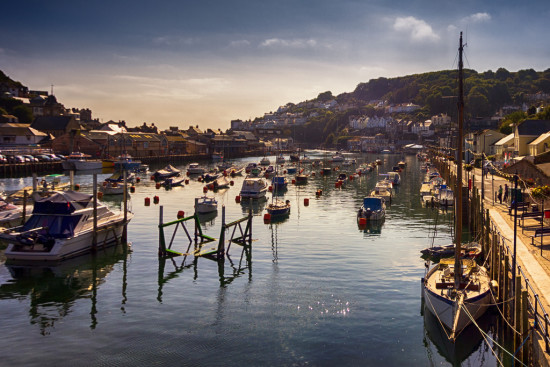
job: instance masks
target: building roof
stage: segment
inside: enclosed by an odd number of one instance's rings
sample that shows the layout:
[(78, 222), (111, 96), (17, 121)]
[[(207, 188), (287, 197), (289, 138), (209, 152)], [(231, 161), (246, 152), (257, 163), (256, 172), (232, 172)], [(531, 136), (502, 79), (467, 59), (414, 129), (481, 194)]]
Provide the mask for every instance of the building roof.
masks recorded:
[(550, 120), (526, 120), (518, 125), (517, 128), (518, 134), (521, 136), (539, 136), (542, 134), (550, 131)]
[(509, 144), (507, 143), (513, 142), (514, 137), (514, 133), (512, 133), (502, 138), (493, 144), (496, 146), (499, 145)]
[(181, 135), (165, 135), (165, 139), (170, 142), (185, 141), (187, 140)]
[(527, 145), (537, 145), (544, 142), (545, 141), (550, 138), (550, 132), (549, 132), (542, 134), (534, 140)]
[(75, 117), (69, 116), (37, 116), (31, 125), (34, 128), (40, 130), (65, 130), (67, 126), (71, 121)]
[(133, 132), (124, 134), (126, 138), (127, 137), (135, 141), (160, 141), (159, 137), (155, 134), (149, 133), (142, 133)]

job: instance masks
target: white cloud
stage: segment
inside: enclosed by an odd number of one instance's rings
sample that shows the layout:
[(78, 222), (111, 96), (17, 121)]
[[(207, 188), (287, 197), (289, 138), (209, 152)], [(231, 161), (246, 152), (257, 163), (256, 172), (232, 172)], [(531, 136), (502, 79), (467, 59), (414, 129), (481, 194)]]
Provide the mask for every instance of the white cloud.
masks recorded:
[(163, 36), (159, 36), (152, 39), (152, 42), (157, 45), (166, 46), (175, 46), (182, 45), (189, 46), (197, 44), (201, 41), (195, 38), (185, 37)]
[(419, 19), (418, 19), (411, 16), (407, 17), (400, 17), (396, 18), (393, 27), (396, 31), (410, 34), (410, 38), (414, 41), (430, 41), (430, 42), (439, 40), (440, 36), (435, 33), (430, 25), (423, 20)]
[(278, 48), (309, 48), (317, 46), (317, 41), (310, 39), (296, 39), (288, 40), (276, 38), (272, 38), (263, 41), (260, 45), (260, 47), (271, 48), (277, 47)]
[(251, 43), (247, 40), (236, 40), (230, 42), (229, 47), (236, 48), (248, 47), (250, 44)]
[(461, 20), (465, 23), (476, 23), (485, 22), (491, 20), (491, 18), (490, 14), (489, 14), (485, 12), (481, 13), (476, 13), (466, 17)]
[(165, 78), (137, 76), (133, 75), (115, 75), (114, 78), (125, 85), (128, 90), (137, 91), (137, 94), (161, 98), (169, 98), (175, 100), (190, 100), (203, 98), (207, 96), (216, 94), (222, 92), (230, 83), (227, 79), (214, 77), (210, 78), (169, 79)]

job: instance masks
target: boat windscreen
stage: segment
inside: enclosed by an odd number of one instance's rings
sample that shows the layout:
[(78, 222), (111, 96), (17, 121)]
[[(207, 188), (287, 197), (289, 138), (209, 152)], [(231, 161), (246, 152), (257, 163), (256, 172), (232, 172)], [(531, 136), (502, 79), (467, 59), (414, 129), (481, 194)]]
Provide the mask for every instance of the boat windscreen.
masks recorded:
[(366, 197), (368, 198), (364, 198), (363, 203), (364, 208), (366, 209), (370, 208), (372, 210), (377, 210), (381, 209), (382, 205), (382, 199), (373, 197)]
[(82, 215), (68, 216), (40, 215), (32, 215), (23, 227), (23, 231), (26, 231), (42, 227), (47, 227), (43, 234), (47, 234), (55, 238), (68, 238), (74, 236), (74, 230)]

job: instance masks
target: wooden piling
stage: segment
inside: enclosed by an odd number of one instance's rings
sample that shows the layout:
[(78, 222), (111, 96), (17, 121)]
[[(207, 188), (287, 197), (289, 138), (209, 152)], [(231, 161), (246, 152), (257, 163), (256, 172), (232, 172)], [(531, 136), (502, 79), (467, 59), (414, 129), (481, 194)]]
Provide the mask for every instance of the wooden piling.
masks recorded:
[(97, 175), (95, 172), (93, 175), (93, 230), (92, 247), (92, 251), (96, 249), (97, 247)]
[[(522, 306), (521, 311), (521, 332), (522, 340), (526, 338), (529, 334), (530, 328), (528, 317), (528, 310), (529, 306), (528, 299), (528, 291), (525, 289), (521, 291), (521, 302)], [(530, 345), (532, 345), (532, 339), (525, 343), (522, 349), (523, 358), (522, 360), (524, 364), (528, 366), (530, 361), (529, 362), (530, 352)]]
[(21, 221), (21, 225), (23, 225), (25, 223), (26, 215), (27, 202), (28, 198), (28, 194), (27, 190), (24, 190), (23, 195), (23, 205)]
[(522, 359), (522, 355), (521, 350), (518, 349), (522, 342), (521, 317), (521, 306), (522, 308), (521, 299), (521, 285), (522, 275), (515, 276), (514, 295), (513, 317), (513, 321), (514, 328), (517, 332), (514, 332), (514, 346), (513, 350), (515, 351), (518, 350), (517, 357), (520, 361)]

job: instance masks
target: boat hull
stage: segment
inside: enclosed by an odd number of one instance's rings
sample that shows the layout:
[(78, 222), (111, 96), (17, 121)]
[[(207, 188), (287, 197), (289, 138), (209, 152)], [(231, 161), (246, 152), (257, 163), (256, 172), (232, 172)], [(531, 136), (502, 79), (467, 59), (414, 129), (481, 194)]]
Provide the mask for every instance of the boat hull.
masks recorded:
[[(5, 252), (6, 259), (10, 261), (58, 261), (88, 253), (93, 249), (92, 244), (94, 232), (93, 228), (89, 228), (81, 232), (76, 236), (65, 239), (56, 239), (54, 244), (50, 251), (42, 251), (34, 250), (18, 251), (14, 249), (17, 241), (7, 239), (8, 246)], [(125, 222), (122, 214), (99, 225), (97, 231), (97, 247), (99, 248), (111, 246), (117, 242), (121, 235), (125, 225), (129, 222), (133, 215), (129, 212)]]
[[(435, 266), (428, 274), (423, 286), (423, 294), (426, 304), (427, 309), (436, 316), (447, 329), (453, 330), (453, 326), (456, 316), (458, 319), (454, 333), (457, 334), (470, 324), (472, 320), (464, 310), (458, 306), (457, 302), (448, 298), (444, 295), (448, 290), (437, 290), (432, 287), (427, 286), (428, 278), (436, 276), (438, 266)], [(474, 320), (475, 320), (485, 313), (491, 301), (491, 293), (489, 288), (472, 297), (466, 296), (464, 300), (464, 305)]]

